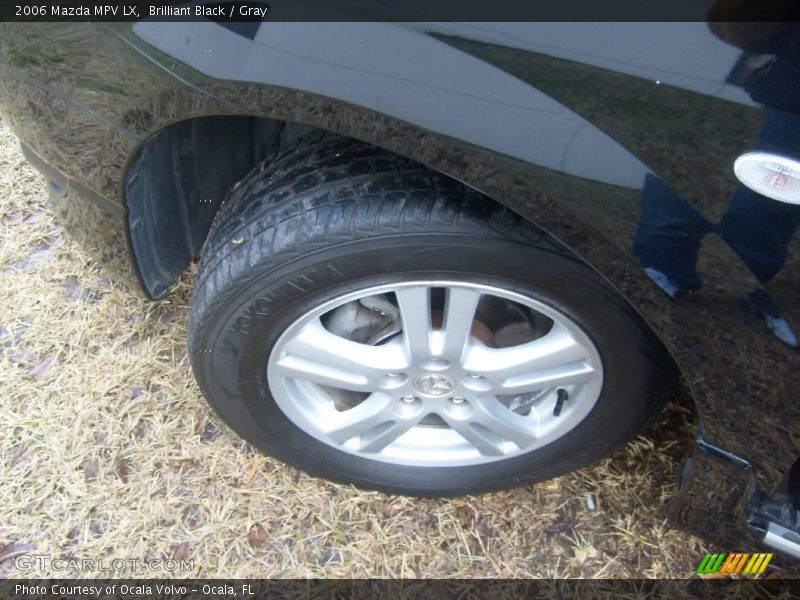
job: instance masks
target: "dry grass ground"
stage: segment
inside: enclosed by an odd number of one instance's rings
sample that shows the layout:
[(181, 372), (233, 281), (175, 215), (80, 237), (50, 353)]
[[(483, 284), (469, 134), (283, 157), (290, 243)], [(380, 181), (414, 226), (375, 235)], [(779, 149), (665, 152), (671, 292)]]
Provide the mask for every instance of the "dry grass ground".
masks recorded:
[[(15, 568), (9, 554), (27, 550), (38, 555), (111, 560), (177, 557), (193, 561), (193, 570), (173, 575), (204, 577), (684, 577), (692, 573), (706, 549), (698, 539), (665, 524), (665, 505), (693, 428), (680, 401), (673, 402), (647, 431), (610, 459), (559, 479), (502, 493), (451, 500), (423, 500), (383, 495), (317, 480), (253, 451), (226, 428), (208, 408), (192, 379), (184, 340), (191, 282), (184, 281), (171, 299), (156, 304), (143, 301), (128, 284), (113, 280), (63, 234), (49, 212), (43, 178), (24, 162), (7, 127), (0, 129), (0, 393), (0, 576), (25, 576)], [(39, 569), (27, 575), (66, 575)], [(587, 493), (596, 498), (594, 511), (587, 506)], [(168, 570), (134, 575), (170, 576)]]

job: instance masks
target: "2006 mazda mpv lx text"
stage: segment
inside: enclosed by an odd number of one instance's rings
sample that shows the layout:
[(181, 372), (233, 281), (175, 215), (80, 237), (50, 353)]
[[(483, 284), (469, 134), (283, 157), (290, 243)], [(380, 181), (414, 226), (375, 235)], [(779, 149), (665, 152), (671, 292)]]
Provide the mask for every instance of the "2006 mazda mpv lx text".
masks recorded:
[(194, 258), (199, 258), (188, 339), (194, 374), (210, 404), (228, 425), (256, 447), (311, 474), (387, 492), (427, 496), (475, 493), (550, 478), (611, 454), (638, 432), (683, 375), (690, 387), (699, 419), (695, 452), (683, 469), (670, 507), (674, 522), (732, 548), (769, 546), (799, 557), (800, 389), (797, 328), (800, 324), (800, 247), (792, 238), (800, 219), (800, 27), (789, 15), (780, 22), (738, 22), (737, 1), (708, 3), (708, 23), (320, 23), (139, 20), (133, 23), (20, 23), (0, 25), (0, 106), (31, 162), (49, 179), (53, 206), (68, 230), (101, 257), (124, 252), (146, 296), (159, 300)]

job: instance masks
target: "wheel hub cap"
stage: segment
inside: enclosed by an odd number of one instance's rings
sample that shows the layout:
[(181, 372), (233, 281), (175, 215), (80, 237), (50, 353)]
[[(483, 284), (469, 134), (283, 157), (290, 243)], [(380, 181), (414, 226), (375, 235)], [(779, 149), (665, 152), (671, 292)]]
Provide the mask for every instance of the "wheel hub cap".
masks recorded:
[(454, 391), (455, 387), (453, 380), (446, 376), (438, 374), (426, 374), (417, 378), (413, 383), (413, 387), (420, 395), (434, 397), (448, 396)]

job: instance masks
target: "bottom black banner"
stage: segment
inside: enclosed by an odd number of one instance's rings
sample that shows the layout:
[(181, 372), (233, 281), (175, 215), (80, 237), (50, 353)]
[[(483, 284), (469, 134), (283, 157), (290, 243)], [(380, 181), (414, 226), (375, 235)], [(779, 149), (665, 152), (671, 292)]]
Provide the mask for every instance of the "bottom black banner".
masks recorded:
[(0, 580), (0, 598), (26, 600), (65, 598), (80, 600), (97, 599), (131, 600), (141, 598), (209, 600), (260, 599), (335, 599), (370, 600), (374, 598), (389, 599), (471, 600), (484, 599), (565, 599), (613, 598), (617, 600), (635, 599), (724, 598), (800, 598), (800, 579), (764, 579), (615, 580), (541, 580), (531, 581), (509, 580), (149, 580), (126, 579), (22, 580)]

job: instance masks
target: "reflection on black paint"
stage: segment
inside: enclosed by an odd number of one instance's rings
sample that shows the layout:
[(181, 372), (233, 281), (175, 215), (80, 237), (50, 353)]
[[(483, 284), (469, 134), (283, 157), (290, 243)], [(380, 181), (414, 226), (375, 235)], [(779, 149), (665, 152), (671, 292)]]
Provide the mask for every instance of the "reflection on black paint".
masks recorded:
[[(294, 122), (337, 131), (389, 149), (456, 177), (536, 222), (596, 268), (623, 292), (670, 348), (692, 390), (706, 440), (744, 459), (725, 463), (704, 453), (677, 504), (680, 522), (738, 548), (745, 529), (744, 515), (754, 481), (765, 494), (778, 487), (800, 453), (798, 353), (765, 332), (765, 314), (796, 324), (800, 295), (797, 283), (798, 245), (789, 241), (796, 226), (779, 203), (750, 197), (738, 187), (730, 167), (737, 155), (757, 147), (782, 146), (784, 153), (798, 150), (774, 134), (791, 128), (796, 118), (779, 93), (778, 108), (789, 120), (749, 99), (736, 82), (762, 103), (797, 66), (791, 59), (777, 61), (760, 45), (736, 64), (735, 28), (723, 44), (702, 24), (688, 24), (686, 31), (669, 24), (599, 24), (590, 54), (585, 51), (585, 24), (553, 23), (527, 30), (519, 24), (427, 24), (417, 32), (399, 29), (410, 24), (343, 26), (350, 36), (333, 50), (336, 33), (317, 24), (287, 24), (263, 23), (252, 39), (213, 23), (150, 27), (141, 24), (38, 24), (10, 27), (0, 23), (0, 103), (14, 130), (46, 163), (120, 205), (131, 159), (145, 139), (185, 118), (236, 114)], [(124, 240), (123, 219), (82, 218), (84, 197), (72, 194), (61, 202), (77, 217), (68, 220), (101, 256), (117, 255), (101, 246)], [(646, 275), (642, 265), (660, 272), (686, 293), (673, 302)], [(706, 52), (719, 58), (720, 69), (700, 73), (693, 67)], [(463, 77), (455, 79), (440, 65), (457, 65)], [(386, 57), (387, 63), (365, 63), (365, 57)], [(538, 42), (545, 33), (559, 47)], [(412, 86), (406, 75), (426, 77)], [(775, 81), (763, 79), (770, 64)], [(334, 58), (341, 77), (331, 75)], [(798, 77), (788, 82), (796, 93)]]
[[(702, 287), (702, 277), (696, 270), (702, 239), (709, 233), (715, 233), (725, 240), (764, 286), (773, 280), (786, 263), (791, 241), (800, 223), (800, 206), (772, 200), (742, 185), (736, 189), (723, 216), (717, 224), (712, 224), (676, 192), (657, 177), (649, 175), (643, 190), (643, 213), (634, 238), (633, 251), (650, 278), (674, 300), (682, 290), (696, 291)], [(800, 25), (728, 23), (724, 29), (714, 29), (726, 41), (743, 47), (745, 53), (735, 67), (735, 77), (754, 100), (765, 106), (765, 119), (758, 141), (757, 150), (800, 159), (800, 91), (796, 83), (800, 80)], [(759, 287), (746, 295), (754, 308), (765, 318), (767, 327), (782, 343), (798, 348), (798, 337), (766, 289)]]

